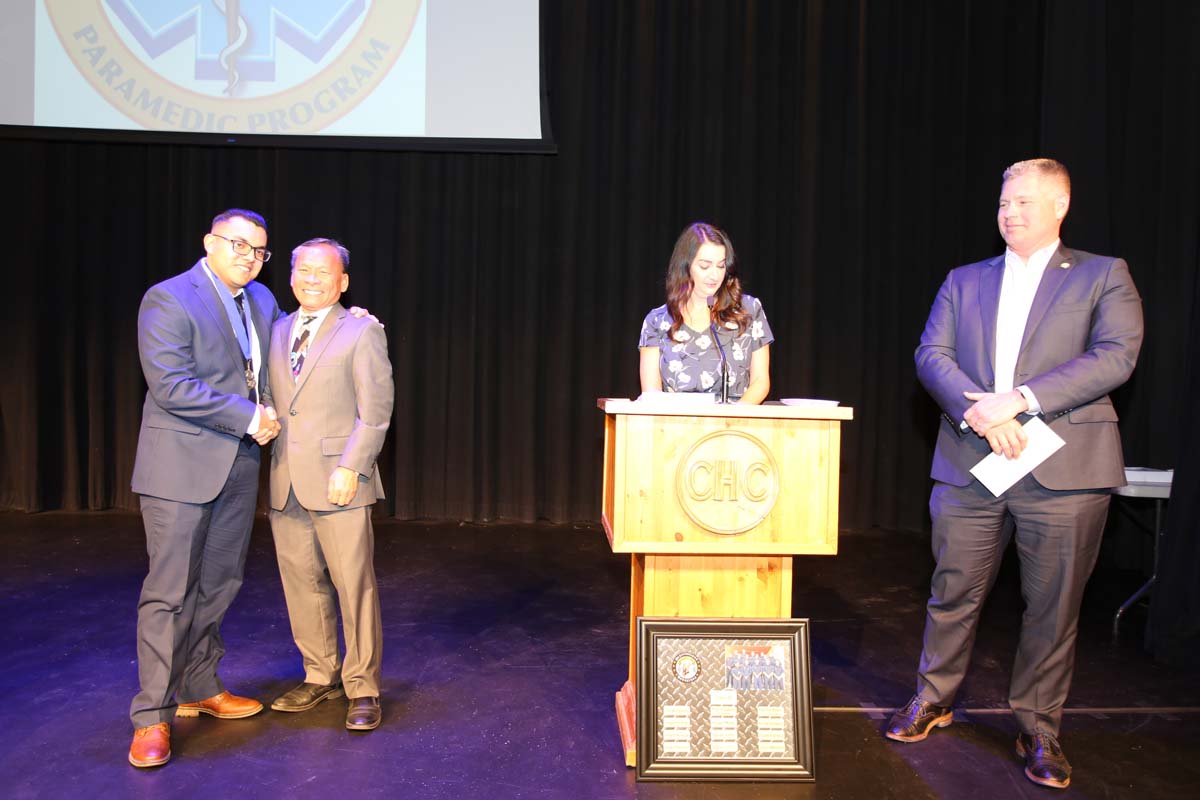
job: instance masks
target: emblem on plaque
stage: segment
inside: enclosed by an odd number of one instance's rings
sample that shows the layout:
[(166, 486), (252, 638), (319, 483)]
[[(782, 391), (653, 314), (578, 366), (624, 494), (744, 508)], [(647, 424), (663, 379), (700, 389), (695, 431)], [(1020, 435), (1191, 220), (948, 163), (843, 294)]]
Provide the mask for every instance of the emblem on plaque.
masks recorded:
[(701, 666), (699, 661), (694, 655), (688, 654), (680, 654), (672, 661), (672, 670), (677, 679), (684, 683), (690, 683), (696, 680), (701, 674)]

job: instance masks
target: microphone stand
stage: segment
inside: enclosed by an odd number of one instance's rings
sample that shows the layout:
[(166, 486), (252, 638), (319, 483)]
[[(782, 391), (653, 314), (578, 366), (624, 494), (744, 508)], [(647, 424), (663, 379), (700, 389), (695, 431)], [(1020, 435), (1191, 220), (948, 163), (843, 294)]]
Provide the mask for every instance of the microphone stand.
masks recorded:
[(719, 402), (722, 404), (728, 404), (729, 400), (728, 395), (728, 364), (726, 354), (721, 343), (715, 324), (711, 316), (711, 310), (714, 306), (716, 301), (716, 296), (711, 296), (706, 300), (710, 309), (710, 330), (719, 353), (721, 361), (721, 386), (719, 394)]

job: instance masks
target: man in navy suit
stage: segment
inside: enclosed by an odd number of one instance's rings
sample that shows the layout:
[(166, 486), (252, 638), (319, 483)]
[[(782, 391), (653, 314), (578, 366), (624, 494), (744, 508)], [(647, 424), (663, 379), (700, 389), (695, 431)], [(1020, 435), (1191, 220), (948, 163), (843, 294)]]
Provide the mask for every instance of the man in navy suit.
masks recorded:
[(216, 671), (225, 649), (218, 626), (240, 588), (256, 503), (261, 448), (281, 430), (271, 406), (265, 365), (271, 327), (281, 312), (272, 293), (254, 280), (269, 257), (266, 222), (254, 211), (232, 209), (217, 215), (203, 241), (206, 254), (190, 270), (153, 286), (144, 296), (138, 316), (138, 352), (147, 386), (132, 483), (140, 499), (150, 564), (138, 604), (137, 641), (140, 691), (131, 703), (130, 715), (135, 731), (128, 759), (136, 767), (153, 767), (170, 758), (170, 721), (173, 716), (209, 715), (227, 720), (248, 717), (263, 709), (259, 701), (229, 694)]
[[(1008, 698), (1020, 732), (1015, 746), (1030, 781), (1057, 789), (1068, 786), (1071, 769), (1057, 738), (1072, 677), (1079, 610), (1084, 589), (1098, 554), (1112, 488), (1125, 484), (1117, 417), (1108, 394), (1131, 377), (1143, 339), (1142, 304), (1124, 260), (1066, 248), (1058, 236), (1070, 203), (1070, 180), (1065, 166), (1048, 158), (1015, 163), (1004, 173), (997, 220), (1007, 253), (950, 271), (936, 298), (916, 352), (917, 376), (943, 411), (931, 473), (932, 550), (937, 563), (932, 580), (916, 694), (889, 722), (886, 737), (911, 743), (952, 722), (951, 705), (967, 669), (981, 611), (1013, 529), (1020, 566), (1025, 605)], [(1015, 459), (1028, 443), (1023, 424), (1038, 415), (1066, 444), (1000, 496), (993, 496), (968, 470), (991, 452)]]

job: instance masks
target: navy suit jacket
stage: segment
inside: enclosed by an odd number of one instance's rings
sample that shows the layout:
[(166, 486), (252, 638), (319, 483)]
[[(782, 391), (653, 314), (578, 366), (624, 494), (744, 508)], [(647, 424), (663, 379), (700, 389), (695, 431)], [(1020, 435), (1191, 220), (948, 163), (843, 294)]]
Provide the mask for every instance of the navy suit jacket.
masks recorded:
[[(1134, 369), (1143, 339), (1143, 315), (1141, 301), (1124, 260), (1060, 247), (1047, 264), (1028, 317), (1016, 365), (1014, 385), (1027, 385), (1039, 402), (1045, 420), (1066, 444), (1032, 472), (1035, 479), (1048, 489), (1069, 490), (1115, 487), (1125, 483), (1117, 416), (1108, 393), (1125, 382)], [(997, 314), (1004, 271), (1003, 255), (952, 270), (940, 288), (915, 355), (918, 378), (943, 411), (931, 473), (933, 479), (962, 487), (971, 483), (970, 469), (991, 451), (985, 439), (959, 426), (971, 403), (962, 392), (992, 392), (995, 386), (994, 363)]]
[[(214, 499), (223, 487), (242, 439), (257, 407), (248, 397), (243, 356), (230, 322), (212, 281), (199, 260), (191, 269), (149, 288), (142, 301), (138, 318), (139, 355), (147, 386), (132, 482), (133, 492), (181, 502), (204, 503)], [(253, 281), (244, 290), (249, 301), (249, 314), (261, 346), (257, 380), (264, 405), (270, 403), (267, 363), (271, 326), (281, 312), (271, 290)]]

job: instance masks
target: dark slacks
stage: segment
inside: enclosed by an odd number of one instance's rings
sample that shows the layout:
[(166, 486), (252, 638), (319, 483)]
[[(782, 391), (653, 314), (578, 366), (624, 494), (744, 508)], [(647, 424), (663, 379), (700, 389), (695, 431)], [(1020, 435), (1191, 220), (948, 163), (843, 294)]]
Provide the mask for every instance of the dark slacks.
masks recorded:
[(1109, 490), (1055, 491), (1044, 488), (1028, 475), (997, 499), (976, 480), (964, 488), (936, 482), (929, 501), (933, 525), (932, 548), (936, 566), (931, 585), (918, 679), (918, 696), (936, 704), (950, 706), (967, 670), (983, 603), (995, 580), (1010, 535), (1015, 536), (1025, 608), (1009, 691), (1009, 703), (1023, 733), (1045, 732), (1057, 735), (1073, 672), (1079, 610), (1085, 586), (1095, 565), (1110, 498)]
[(197, 504), (140, 496), (150, 565), (138, 603), (137, 644), (140, 691), (131, 702), (130, 717), (135, 728), (172, 721), (177, 702), (196, 702), (225, 691), (216, 670), (225, 650), (219, 625), (241, 587), (256, 504), (260, 457), (258, 445), (243, 440), (222, 490), (212, 502)]

